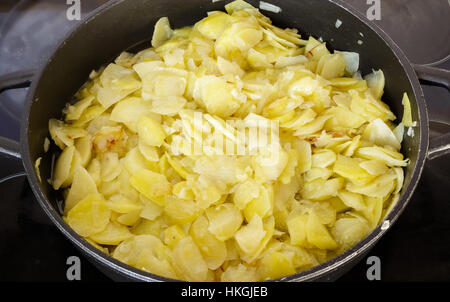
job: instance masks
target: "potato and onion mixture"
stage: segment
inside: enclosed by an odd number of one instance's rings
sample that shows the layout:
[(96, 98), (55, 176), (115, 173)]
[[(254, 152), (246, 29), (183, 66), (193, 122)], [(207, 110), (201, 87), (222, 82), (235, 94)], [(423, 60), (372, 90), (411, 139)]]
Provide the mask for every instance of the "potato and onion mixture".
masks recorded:
[[(254, 281), (280, 278), (313, 267), (334, 257), (357, 243), (376, 227), (398, 200), (403, 183), (403, 168), (409, 163), (400, 152), (404, 123), (392, 124), (396, 118), (387, 105), (381, 101), (385, 79), (381, 69), (363, 78), (358, 71), (359, 57), (357, 53), (329, 51), (325, 44), (312, 37), (303, 40), (295, 29), (282, 29), (275, 26), (253, 6), (239, 0), (225, 6), (226, 12), (214, 11), (193, 26), (172, 30), (166, 17), (156, 23), (151, 47), (136, 54), (124, 52), (114, 62), (91, 74), (90, 78), (64, 110), (64, 120), (50, 119), (49, 128), (53, 141), (62, 151), (57, 160), (51, 182), (54, 189), (62, 191), (65, 199), (64, 220), (81, 236), (100, 250), (129, 265), (164, 277), (192, 281)], [(277, 125), (256, 142), (246, 138), (256, 125)], [(196, 144), (201, 144), (201, 149), (195, 151)], [(238, 149), (245, 152), (229, 152)]]

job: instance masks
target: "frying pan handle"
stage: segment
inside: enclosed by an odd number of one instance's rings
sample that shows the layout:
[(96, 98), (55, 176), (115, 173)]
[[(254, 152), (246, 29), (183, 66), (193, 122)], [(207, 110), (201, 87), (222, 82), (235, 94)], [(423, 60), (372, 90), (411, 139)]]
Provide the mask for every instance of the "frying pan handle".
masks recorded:
[(450, 133), (448, 133), (443, 135), (432, 138), (430, 140), (428, 155), (428, 159), (433, 159), (450, 153)]
[(433, 85), (442, 86), (450, 90), (449, 84), (450, 82), (450, 71), (444, 69), (426, 66), (414, 64), (413, 65), (417, 75), (423, 84), (429, 84)]
[[(16, 72), (10, 73), (0, 76), (0, 93), (1, 93), (7, 90), (21, 88), (29, 87), (31, 83), (33, 77), (35, 73), (35, 70), (24, 70)], [(20, 149), (20, 144), (17, 142), (8, 138), (0, 137), (0, 153), (10, 157), (21, 158)]]
[[(448, 70), (432, 67), (420, 65), (413, 65), (414, 68), (419, 78), (423, 84), (428, 84), (445, 87), (450, 91), (450, 71)], [(430, 138), (428, 157), (429, 159), (433, 159), (450, 153), (450, 133)]]
[(21, 158), (20, 150), (20, 146), (18, 142), (4, 137), (0, 137), (0, 154), (15, 158)]
[(23, 71), (14, 72), (10, 73), (0, 76), (0, 93), (1, 93), (7, 90), (21, 88), (29, 87), (35, 73), (35, 70), (21, 70)]

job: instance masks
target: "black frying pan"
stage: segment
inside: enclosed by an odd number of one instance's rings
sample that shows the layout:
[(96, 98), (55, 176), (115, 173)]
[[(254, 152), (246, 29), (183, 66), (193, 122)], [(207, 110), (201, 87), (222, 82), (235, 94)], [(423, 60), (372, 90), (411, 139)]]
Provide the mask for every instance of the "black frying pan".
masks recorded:
[[(191, 25), (205, 16), (207, 11), (223, 9), (227, 1), (195, 0), (182, 1), (168, 0), (114, 0), (94, 11), (61, 42), (38, 72), (32, 77), (33, 72), (24, 72), (7, 75), (0, 78), (0, 92), (6, 89), (26, 86), (31, 82), (21, 124), (21, 144), (0, 138), (0, 152), (22, 158), (30, 184), (42, 208), (61, 232), (95, 264), (111, 278), (118, 280), (163, 281), (168, 279), (144, 272), (124, 264), (102, 253), (79, 236), (62, 220), (60, 212), (62, 200), (46, 181), (39, 182), (34, 166), (36, 159), (43, 156), (39, 171), (43, 180), (50, 178), (56, 147), (52, 147), (50, 152), (43, 154), (44, 138), (49, 137), (48, 120), (55, 117), (60, 117), (63, 107), (86, 80), (91, 70), (96, 69), (115, 58), (122, 51), (132, 48), (137, 49), (145, 41), (148, 48), (155, 22), (162, 16), (168, 16), (174, 28)], [(357, 12), (347, 7), (339, 0), (268, 0), (282, 9), (281, 13), (264, 12), (280, 27), (296, 27), (305, 36), (311, 35), (323, 38), (332, 49), (354, 51), (360, 54), (362, 74), (370, 73), (372, 68), (383, 70), (386, 78), (384, 100), (399, 118), (404, 110), (401, 101), (403, 92), (407, 92), (411, 102), (413, 120), (418, 122), (414, 137), (405, 136), (402, 151), (411, 161), (405, 172), (405, 182), (399, 202), (386, 218), (392, 225), (403, 211), (414, 191), (426, 160), (450, 152), (450, 134), (429, 140), (429, 124), (426, 104), (415, 69), (421, 79), (448, 87), (450, 72), (423, 66), (412, 66), (403, 53), (387, 35)], [(323, 264), (303, 272), (280, 279), (288, 281), (321, 280), (334, 280), (356, 264), (387, 231), (379, 226), (364, 239), (346, 252)], [(338, 30), (334, 25), (338, 18), (343, 24)], [(248, 0), (253, 5), (259, 7), (258, 1)], [(358, 45), (357, 40), (364, 40)]]

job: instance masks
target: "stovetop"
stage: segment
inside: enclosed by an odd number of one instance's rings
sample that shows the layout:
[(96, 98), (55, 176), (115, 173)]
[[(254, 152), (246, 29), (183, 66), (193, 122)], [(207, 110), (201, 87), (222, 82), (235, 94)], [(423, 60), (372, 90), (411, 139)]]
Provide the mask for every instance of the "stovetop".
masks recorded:
[[(68, 256), (80, 256), (82, 281), (105, 281), (110, 280), (87, 261), (54, 226), (38, 205), (29, 186), (20, 161), (0, 157), (0, 281), (66, 281), (67, 260)], [(416, 191), (408, 206), (397, 222), (371, 251), (368, 256), (378, 256), (381, 261), (381, 279), (385, 281), (450, 281), (450, 155), (427, 162)], [(67, 3), (60, 0), (0, 0), (0, 74), (25, 69), (38, 68), (54, 45), (66, 32), (80, 21), (69, 21), (66, 17)], [(381, 20), (375, 21), (398, 43), (412, 62), (426, 64), (437, 62), (439, 67), (450, 69), (450, 61), (445, 59), (450, 53), (450, 4), (448, 0), (381, 0)], [(0, 94), (0, 135), (18, 140), (20, 118), (27, 89), (19, 89)], [(425, 96), (430, 105), (430, 119), (434, 121), (435, 131), (445, 133), (449, 130), (450, 104), (448, 93), (444, 88), (423, 86)], [(366, 275), (367, 265), (364, 259), (340, 279), (340, 281), (367, 281)], [(108, 0), (81, 0), (82, 17)], [(370, 5), (364, 0), (345, 0), (349, 4), (365, 14)]]

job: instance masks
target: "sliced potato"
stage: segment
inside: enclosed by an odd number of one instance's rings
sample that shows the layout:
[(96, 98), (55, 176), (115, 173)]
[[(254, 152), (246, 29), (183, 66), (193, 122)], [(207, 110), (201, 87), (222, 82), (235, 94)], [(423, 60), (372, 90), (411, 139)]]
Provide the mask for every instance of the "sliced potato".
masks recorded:
[(177, 245), (174, 247), (173, 254), (174, 267), (180, 277), (187, 281), (194, 281), (198, 282), (207, 280), (208, 271), (208, 267), (202, 256), (200, 251), (190, 236), (188, 236), (178, 241)]
[(81, 166), (77, 166), (75, 170), (72, 184), (68, 194), (65, 200), (65, 204), (64, 213), (66, 214), (80, 201), (90, 194), (94, 194), (98, 193), (97, 187), (94, 181), (88, 171)]
[(132, 235), (129, 231), (127, 227), (116, 223), (109, 223), (106, 227), (102, 232), (91, 235), (90, 239), (100, 244), (111, 245), (118, 245), (123, 241), (127, 239), (132, 237)]
[(152, 39), (151, 43), (153, 47), (158, 47), (160, 46), (166, 41), (170, 38), (173, 33), (173, 31), (170, 26), (169, 19), (166, 17), (162, 17), (156, 22)]
[(226, 244), (222, 241), (218, 240), (209, 230), (209, 224), (208, 220), (205, 216), (201, 216), (195, 220), (190, 229), (190, 234), (196, 243), (200, 250), (207, 264), (209, 269), (214, 270), (218, 268), (223, 264), (227, 257), (227, 249)]
[[(64, 220), (80, 235), (98, 249), (131, 266), (159, 276), (188, 281), (259, 281), (285, 277), (328, 261), (356, 244), (376, 227), (398, 202), (406, 176), (403, 168), (410, 163), (400, 151), (404, 134), (414, 135), (413, 109), (405, 93), (403, 120), (398, 126), (394, 121), (398, 118), (381, 99), (386, 82), (383, 71), (377, 70), (363, 78), (359, 69), (361, 54), (345, 51), (330, 51), (326, 42), (312, 37), (302, 38), (297, 29), (276, 27), (262, 12), (280, 9), (262, 1), (259, 10), (242, 0), (236, 0), (225, 5), (225, 11), (212, 11), (195, 25), (173, 30), (166, 16), (156, 22), (150, 47), (137, 53), (123, 52), (112, 62), (91, 73), (88, 80), (65, 108), (61, 120), (51, 119), (48, 124), (51, 139), (62, 151), (55, 163), (49, 182), (65, 199)], [(46, 157), (37, 155), (36, 167)], [(44, 152), (48, 151), (49, 141), (44, 141)]]
[(217, 239), (224, 241), (234, 236), (236, 232), (239, 228), (243, 222), (243, 218), (241, 213), (237, 207), (230, 203), (225, 203), (214, 207), (209, 208), (206, 210), (206, 214), (209, 220), (209, 231), (217, 237)]
[(142, 169), (133, 174), (130, 180), (131, 185), (138, 191), (146, 197), (155, 202), (161, 205), (165, 204), (157, 198), (160, 197), (171, 192), (171, 184), (169, 183), (164, 175), (152, 171), (150, 170)]
[(111, 212), (100, 194), (92, 194), (87, 196), (73, 207), (67, 214), (67, 221), (71, 228), (73, 228), (80, 236), (88, 237), (92, 235), (103, 231), (107, 226), (110, 220)]

